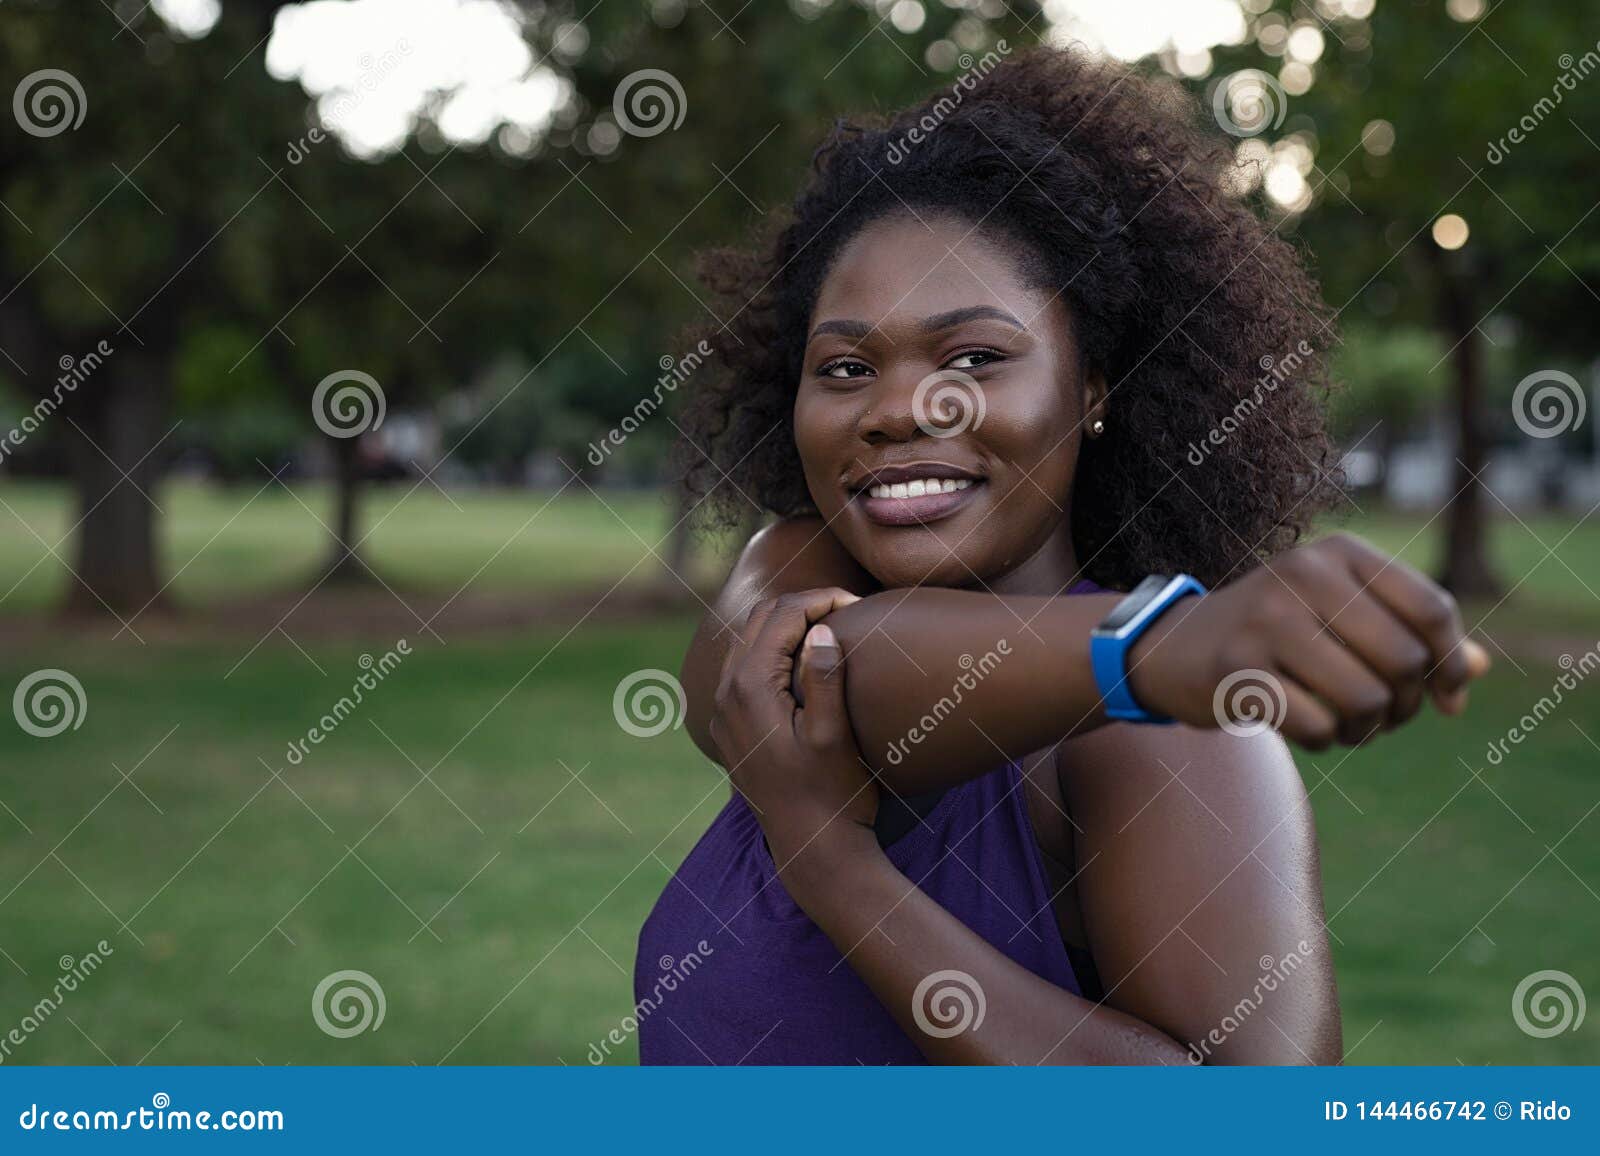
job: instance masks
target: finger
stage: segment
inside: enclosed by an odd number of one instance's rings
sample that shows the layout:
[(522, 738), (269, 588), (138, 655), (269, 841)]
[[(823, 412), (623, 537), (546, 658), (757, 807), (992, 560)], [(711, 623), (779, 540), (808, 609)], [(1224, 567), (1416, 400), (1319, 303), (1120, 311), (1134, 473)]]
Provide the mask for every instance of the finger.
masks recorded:
[(1334, 637), (1389, 686), (1393, 698), (1383, 724), (1388, 729), (1404, 723), (1417, 714), (1425, 695), (1424, 677), (1434, 661), (1429, 646), (1380, 600), (1364, 590), (1344, 568), (1330, 567), (1303, 584), (1306, 597)]
[(1335, 718), (1338, 742), (1355, 746), (1382, 726), (1393, 703), (1394, 696), (1388, 684), (1330, 634), (1324, 630), (1319, 636), (1304, 644), (1284, 646), (1274, 657), (1277, 664), (1295, 680), (1330, 707)]
[(1277, 679), (1283, 691), (1285, 707), (1283, 720), (1278, 729), (1288, 739), (1310, 750), (1319, 751), (1327, 749), (1338, 736), (1338, 723), (1332, 712), (1312, 694), (1293, 679), (1285, 676)]
[(854, 744), (845, 697), (845, 661), (834, 632), (825, 624), (817, 624), (807, 632), (800, 653), (800, 681), (803, 691), (804, 708), (796, 713), (795, 727), (804, 742), (815, 749), (833, 749)]
[(757, 600), (750, 606), (734, 631), (734, 637), (723, 657), (718, 679), (717, 694), (719, 699), (726, 693), (766, 620), (776, 607), (778, 599), (774, 596)]
[(1389, 557), (1367, 543), (1353, 537), (1342, 540), (1343, 553), (1357, 582), (1384, 603), (1429, 649), (1433, 661), (1425, 680), (1442, 710), (1457, 707), (1464, 699), (1457, 693), (1488, 668), (1488, 655), (1475, 643), (1467, 639), (1456, 600), (1443, 589), (1409, 565)]
[(858, 596), (839, 588), (822, 588), (781, 595), (763, 622), (752, 646), (753, 657), (775, 674), (787, 674), (792, 670), (794, 655), (809, 627), (837, 609), (859, 600)]

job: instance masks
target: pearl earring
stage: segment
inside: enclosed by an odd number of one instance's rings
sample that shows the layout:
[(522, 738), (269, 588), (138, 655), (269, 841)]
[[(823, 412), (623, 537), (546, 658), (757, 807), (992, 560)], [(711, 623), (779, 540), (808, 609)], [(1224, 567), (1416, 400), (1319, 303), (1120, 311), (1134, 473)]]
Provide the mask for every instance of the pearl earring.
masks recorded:
[(1100, 419), (1095, 419), (1090, 426), (1090, 435), (1093, 437), (1099, 437), (1105, 432), (1105, 422)]

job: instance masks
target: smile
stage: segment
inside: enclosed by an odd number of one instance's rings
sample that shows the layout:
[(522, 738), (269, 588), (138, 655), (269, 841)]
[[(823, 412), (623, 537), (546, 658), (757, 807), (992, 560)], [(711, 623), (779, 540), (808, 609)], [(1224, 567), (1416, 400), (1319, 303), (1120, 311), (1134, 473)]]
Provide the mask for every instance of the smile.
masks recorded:
[(954, 492), (968, 488), (973, 484), (970, 479), (919, 479), (908, 482), (898, 482), (890, 484), (874, 484), (866, 491), (871, 498), (918, 498), (928, 495)]
[(942, 463), (915, 463), (877, 469), (857, 484), (855, 495), (862, 513), (872, 522), (887, 526), (922, 525), (948, 517), (967, 504), (984, 483), (984, 478), (974, 476), (961, 468)]

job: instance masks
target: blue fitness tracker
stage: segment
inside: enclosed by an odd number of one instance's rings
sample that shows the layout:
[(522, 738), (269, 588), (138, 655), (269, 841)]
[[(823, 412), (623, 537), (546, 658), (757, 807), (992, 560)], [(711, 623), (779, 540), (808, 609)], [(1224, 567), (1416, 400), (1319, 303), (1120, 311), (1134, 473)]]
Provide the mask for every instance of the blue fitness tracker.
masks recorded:
[(1137, 640), (1160, 615), (1179, 599), (1189, 595), (1205, 595), (1206, 588), (1191, 576), (1180, 574), (1175, 576), (1151, 575), (1134, 588), (1090, 634), (1090, 651), (1092, 670), (1109, 718), (1126, 721), (1169, 723), (1172, 719), (1146, 711), (1136, 701), (1127, 682), (1127, 654)]

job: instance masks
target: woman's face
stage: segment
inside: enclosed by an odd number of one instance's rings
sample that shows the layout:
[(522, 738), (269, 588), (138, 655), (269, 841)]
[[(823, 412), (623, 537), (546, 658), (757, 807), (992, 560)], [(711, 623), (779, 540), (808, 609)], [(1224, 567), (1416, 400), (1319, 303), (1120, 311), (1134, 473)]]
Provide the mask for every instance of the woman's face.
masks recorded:
[(1100, 411), (1104, 380), (1082, 372), (1067, 305), (1059, 295), (1033, 287), (999, 239), (959, 219), (924, 215), (886, 217), (866, 227), (842, 248), (821, 287), (812, 316), (794, 411), (796, 441), (810, 494), (829, 527), (856, 559), (886, 587), (983, 585), (998, 591), (1054, 593), (1075, 571), (1068, 512), (1082, 430)]

